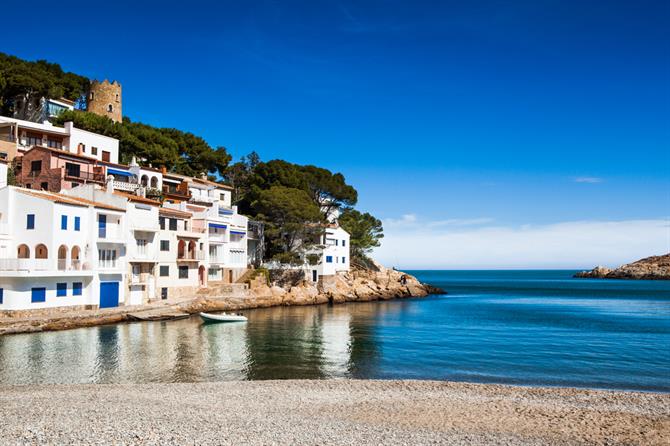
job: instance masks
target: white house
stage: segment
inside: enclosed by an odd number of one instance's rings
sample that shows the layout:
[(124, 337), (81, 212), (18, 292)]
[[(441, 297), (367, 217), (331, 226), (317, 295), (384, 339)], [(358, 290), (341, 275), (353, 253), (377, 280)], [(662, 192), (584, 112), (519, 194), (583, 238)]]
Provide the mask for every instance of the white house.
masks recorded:
[(0, 190), (0, 219), (1, 223), (0, 252), (0, 310), (15, 310), (38, 309), (64, 306), (85, 308), (112, 307), (125, 303), (125, 291), (123, 285), (125, 270), (125, 238), (123, 234), (125, 209), (107, 204), (53, 193), (28, 190), (9, 186)]
[(333, 276), (338, 273), (349, 271), (350, 267), (350, 249), (349, 247), (350, 237), (349, 233), (336, 224), (329, 224), (326, 228), (318, 244), (310, 249), (307, 254), (314, 254), (318, 256), (318, 264), (310, 266), (311, 274), (311, 280), (317, 282), (320, 276)]
[(118, 163), (119, 157), (119, 143), (117, 139), (101, 135), (76, 128), (72, 122), (66, 122), (62, 128), (48, 122), (44, 123), (38, 123), (0, 116), (0, 158), (6, 158), (10, 160), (21, 155), (34, 146), (41, 146), (87, 156), (102, 161)]
[(231, 283), (238, 279), (246, 271), (248, 264), (248, 217), (238, 213), (236, 206), (230, 206), (232, 199), (232, 191), (230, 187), (202, 179), (194, 179), (189, 180), (188, 186), (190, 197), (189, 202), (173, 203), (164, 204), (168, 207), (191, 213), (193, 220), (193, 227), (204, 234), (203, 242), (204, 262), (207, 272), (207, 282), (222, 282)]
[(193, 226), (191, 218), (192, 214), (181, 210), (162, 207), (159, 211), (159, 222), (157, 262), (158, 267), (157, 284), (158, 295), (162, 299), (181, 297), (185, 295), (193, 295), (199, 286), (206, 286), (206, 268), (203, 263), (205, 257), (204, 252), (204, 239), (205, 235), (201, 228)]

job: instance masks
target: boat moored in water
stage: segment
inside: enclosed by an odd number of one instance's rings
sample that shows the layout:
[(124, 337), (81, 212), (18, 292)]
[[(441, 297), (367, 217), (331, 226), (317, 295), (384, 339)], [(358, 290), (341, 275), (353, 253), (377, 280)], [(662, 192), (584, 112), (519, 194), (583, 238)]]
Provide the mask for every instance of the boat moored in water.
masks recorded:
[(247, 318), (243, 315), (223, 313), (218, 314), (214, 314), (201, 312), (202, 313), (198, 313), (205, 323), (210, 323), (233, 322), (246, 322)]

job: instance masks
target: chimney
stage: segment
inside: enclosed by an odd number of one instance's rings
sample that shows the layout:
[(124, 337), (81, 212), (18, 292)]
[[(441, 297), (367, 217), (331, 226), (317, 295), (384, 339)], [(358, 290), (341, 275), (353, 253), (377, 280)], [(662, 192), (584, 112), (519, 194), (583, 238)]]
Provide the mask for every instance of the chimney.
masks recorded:
[(161, 166), (160, 170), (163, 175), (165, 175), (167, 172), (167, 170), (165, 166)]
[(144, 187), (140, 187), (136, 189), (136, 195), (140, 197), (146, 198), (146, 188)]

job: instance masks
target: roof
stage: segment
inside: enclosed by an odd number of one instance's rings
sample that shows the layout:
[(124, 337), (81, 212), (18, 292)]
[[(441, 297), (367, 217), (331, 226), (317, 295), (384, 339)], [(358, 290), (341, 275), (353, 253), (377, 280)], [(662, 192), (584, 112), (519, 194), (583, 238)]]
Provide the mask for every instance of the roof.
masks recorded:
[(101, 162), (96, 158), (78, 154), (64, 150), (62, 150), (41, 146), (35, 145), (27, 151), (24, 156), (31, 152), (31, 151), (36, 149), (41, 150), (48, 151), (54, 153), (58, 155), (67, 156), (78, 158), (84, 160), (99, 163)]
[(72, 196), (67, 196), (60, 194), (51, 192), (28, 190), (30, 189), (17, 188), (16, 190), (21, 193), (61, 204), (65, 204), (84, 207), (88, 207), (90, 206), (103, 209), (116, 211), (125, 212), (125, 209), (120, 208), (106, 204)]
[(120, 196), (128, 199), (129, 201), (149, 204), (157, 206), (160, 206), (160, 202), (155, 200), (150, 199), (133, 194), (115, 190), (113, 193), (118, 196)]
[(182, 211), (174, 209), (161, 207), (159, 210), (159, 215), (170, 216), (178, 218), (191, 218), (192, 214), (189, 212)]
[(47, 132), (56, 133), (65, 136), (69, 135), (69, 132), (64, 127), (60, 127), (54, 126), (50, 124), (44, 124), (23, 120), (8, 117), (4, 116), (0, 116), (0, 123), (7, 123), (16, 124), (20, 126), (25, 128)]
[(205, 184), (207, 184), (220, 188), (231, 190), (233, 189), (232, 187), (226, 184), (214, 182), (206, 179), (196, 178), (192, 178), (193, 181)]

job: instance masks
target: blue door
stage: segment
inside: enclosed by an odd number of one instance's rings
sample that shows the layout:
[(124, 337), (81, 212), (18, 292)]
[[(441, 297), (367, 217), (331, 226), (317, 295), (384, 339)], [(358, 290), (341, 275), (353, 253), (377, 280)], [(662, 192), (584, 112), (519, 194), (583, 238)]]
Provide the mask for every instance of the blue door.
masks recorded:
[(117, 307), (119, 302), (119, 282), (100, 282), (100, 308), (106, 308)]

